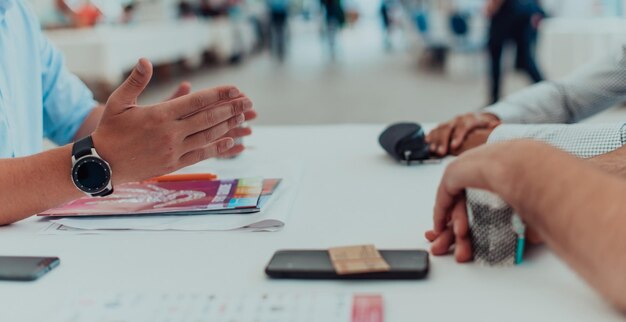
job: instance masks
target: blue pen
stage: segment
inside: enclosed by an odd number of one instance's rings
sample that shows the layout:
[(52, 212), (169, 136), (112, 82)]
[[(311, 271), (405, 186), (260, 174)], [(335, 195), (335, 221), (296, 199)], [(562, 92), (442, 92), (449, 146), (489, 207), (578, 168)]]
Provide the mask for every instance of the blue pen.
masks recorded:
[(526, 227), (519, 216), (514, 215), (512, 219), (512, 223), (513, 229), (517, 235), (517, 243), (515, 259), (515, 264), (519, 265), (523, 262), (523, 258), (525, 245), (525, 235)]

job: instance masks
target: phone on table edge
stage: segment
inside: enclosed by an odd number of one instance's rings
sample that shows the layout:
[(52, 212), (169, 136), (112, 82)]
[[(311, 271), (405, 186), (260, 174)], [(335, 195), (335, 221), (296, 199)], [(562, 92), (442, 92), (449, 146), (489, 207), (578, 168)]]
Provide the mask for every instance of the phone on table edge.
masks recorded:
[(13, 256), (0, 256), (0, 280), (9, 281), (34, 281), (41, 277), (56, 267), (60, 264), (60, 259), (57, 257), (35, 257)]

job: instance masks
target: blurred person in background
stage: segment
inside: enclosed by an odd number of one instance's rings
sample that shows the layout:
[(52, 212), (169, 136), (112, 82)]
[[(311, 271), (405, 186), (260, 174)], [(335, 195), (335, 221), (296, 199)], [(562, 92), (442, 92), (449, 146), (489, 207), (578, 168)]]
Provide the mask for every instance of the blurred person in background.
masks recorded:
[(486, 12), (490, 19), (488, 50), (490, 57), (490, 99), (492, 104), (496, 102), (500, 99), (501, 89), (501, 76), (502, 72), (501, 61), (503, 50), (508, 41), (515, 41), (517, 52), (516, 68), (525, 71), (534, 83), (542, 81), (543, 77), (536, 63), (533, 51), (533, 42), (536, 37), (535, 33), (538, 26), (538, 18), (542, 11), (537, 0), (489, 0), (486, 8)]
[(98, 7), (89, 1), (83, 1), (81, 4), (71, 5), (65, 0), (54, 0), (56, 7), (66, 18), (70, 26), (78, 28), (91, 27), (97, 24), (102, 16), (102, 13)]
[(380, 12), (384, 33), (384, 46), (386, 50), (390, 50), (392, 47), (392, 41), (391, 37), (394, 25), (393, 17), (392, 13), (396, 5), (396, 0), (381, 0)]
[[(168, 173), (208, 158), (235, 155), (243, 151), (243, 146), (235, 144), (235, 139), (251, 134), (250, 129), (239, 127), (245, 120), (257, 117), (251, 102), (237, 87), (224, 86), (191, 93), (189, 83), (183, 83), (171, 97), (164, 102), (147, 106), (138, 106), (137, 99), (151, 80), (153, 71), (149, 61), (141, 58), (125, 82), (117, 88), (104, 105), (95, 101), (90, 90), (65, 67), (63, 56), (42, 33), (38, 22), (26, 1), (0, 0), (0, 182), (1, 226), (12, 223), (83, 196), (102, 196), (110, 194), (118, 184), (143, 180)], [(42, 152), (44, 137), (56, 143), (59, 147)], [(84, 160), (84, 169), (76, 168)]]
[(343, 7), (342, 0), (319, 0), (324, 11), (324, 20), (325, 22), (324, 35), (326, 39), (331, 59), (336, 59), (337, 51), (337, 34), (345, 23), (345, 12)]
[(288, 19), (290, 3), (290, 0), (266, 0), (269, 13), (270, 27), (270, 50), (273, 56), (277, 58), (279, 62), (283, 62), (286, 54), (288, 27)]

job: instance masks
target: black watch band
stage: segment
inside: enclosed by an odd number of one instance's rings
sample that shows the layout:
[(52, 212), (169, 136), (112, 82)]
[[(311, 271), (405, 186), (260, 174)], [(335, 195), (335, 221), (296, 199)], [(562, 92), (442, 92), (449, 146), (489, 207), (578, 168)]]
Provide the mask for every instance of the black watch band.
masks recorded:
[[(113, 193), (113, 188), (111, 184), (111, 169), (107, 162), (100, 157), (97, 153), (91, 136), (88, 136), (77, 141), (73, 144), (72, 151), (73, 166), (72, 173), (72, 178), (76, 187), (92, 197), (103, 197)], [(97, 164), (100, 168), (103, 175), (102, 180), (103, 189), (102, 190), (91, 187), (87, 184), (83, 184), (80, 180), (80, 171), (75, 170), (82, 164), (86, 163)], [(90, 161), (85, 161), (86, 160), (92, 160)], [(85, 160), (80, 159), (85, 158)]]
[(94, 146), (93, 141), (91, 136), (87, 136), (87, 137), (81, 139), (75, 142), (72, 149), (72, 154), (76, 160), (86, 155), (92, 154), (91, 153), (91, 149), (95, 147)]

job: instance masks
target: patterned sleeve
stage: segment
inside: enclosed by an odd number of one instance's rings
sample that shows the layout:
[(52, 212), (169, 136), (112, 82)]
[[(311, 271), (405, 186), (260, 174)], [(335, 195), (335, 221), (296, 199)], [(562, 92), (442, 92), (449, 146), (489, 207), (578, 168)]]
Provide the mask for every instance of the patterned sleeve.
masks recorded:
[(576, 124), (572, 125), (556, 124), (528, 125), (504, 124), (499, 126), (493, 131), (488, 140), (488, 143), (526, 138), (540, 140), (582, 158), (587, 158), (610, 152), (623, 146), (626, 142), (626, 123), (618, 123), (614, 124)]
[(511, 95), (502, 101), (486, 108), (485, 111), (496, 115), (505, 123), (574, 123), (600, 112), (626, 100), (626, 45), (617, 57), (613, 56), (585, 66), (560, 81), (546, 81), (542, 82)]

